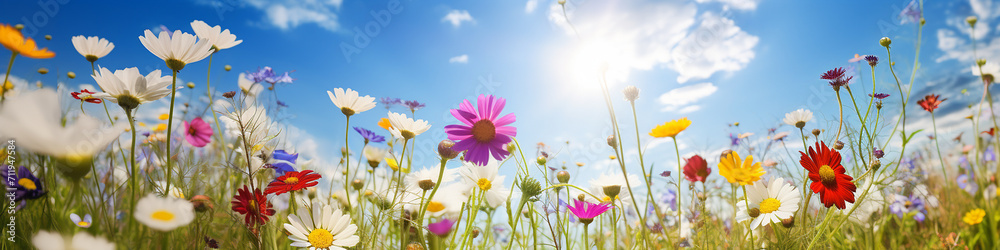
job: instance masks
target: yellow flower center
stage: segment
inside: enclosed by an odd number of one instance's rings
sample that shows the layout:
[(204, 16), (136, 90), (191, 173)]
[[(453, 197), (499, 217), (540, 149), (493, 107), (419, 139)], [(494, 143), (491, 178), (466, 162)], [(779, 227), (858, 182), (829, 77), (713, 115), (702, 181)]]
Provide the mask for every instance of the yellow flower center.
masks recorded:
[(780, 201), (774, 198), (769, 198), (764, 200), (759, 204), (760, 209), (759, 207), (761, 213), (770, 213), (775, 211), (780, 207), (781, 203)]
[(608, 196), (604, 196), (602, 199), (602, 203), (610, 203), (613, 199), (612, 197)]
[(905, 207), (908, 208), (911, 206), (912, 206), (912, 202), (910, 201), (906, 201), (904, 204)]
[(81, 221), (77, 223), (78, 226), (83, 227), (87, 227), (91, 224), (90, 223), (85, 221)]
[(317, 228), (312, 231), (308, 236), (308, 240), (311, 246), (317, 248), (326, 248), (332, 246), (333, 242), (333, 236), (330, 232), (326, 230), (321, 228)]
[(832, 185), (836, 183), (836, 174), (834, 170), (829, 166), (827, 165), (822, 165), (818, 171), (821, 179), (822, 183), (826, 185)]
[(477, 186), (482, 190), (489, 190), (491, 187), (492, 186), (490, 180), (488, 180), (485, 178), (480, 178), (477, 182)]
[(173, 220), (175, 216), (172, 212), (164, 210), (160, 210), (153, 213), (152, 212), (151, 218), (155, 219), (156, 220), (163, 221), (165, 222)]
[(478, 121), (473, 125), (471, 129), (471, 133), (473, 137), (477, 142), (484, 143), (491, 142), (495, 138), (496, 134), (496, 129), (494, 124), (490, 120), (485, 119)]
[(298, 183), (299, 179), (296, 177), (287, 177), (284, 181), (284, 183), (289, 184), (294, 184)]
[(22, 178), (18, 180), (18, 184), (23, 187), (29, 190), (36, 190), (37, 188), (35, 182), (27, 178)]
[(445, 209), (445, 207), (442, 203), (435, 201), (430, 201), (427, 206), (427, 211), (432, 212), (437, 212), (441, 211)]

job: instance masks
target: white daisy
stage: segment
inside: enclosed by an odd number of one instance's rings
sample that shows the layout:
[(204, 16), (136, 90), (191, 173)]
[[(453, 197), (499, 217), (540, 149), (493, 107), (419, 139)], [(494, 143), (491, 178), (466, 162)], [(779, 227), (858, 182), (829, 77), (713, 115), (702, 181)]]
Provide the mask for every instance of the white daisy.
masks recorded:
[[(175, 185), (171, 185), (170, 188), (170, 192), (169, 190), (170, 197), (181, 199), (186, 199), (184, 194), (182, 190)], [(166, 196), (164, 190), (166, 187), (166, 182), (164, 181), (155, 181), (156, 186), (156, 190), (155, 191), (158, 195), (162, 196)]]
[[(750, 187), (746, 188), (747, 193), (744, 198), (738, 201), (739, 211), (736, 216), (736, 220), (740, 222), (751, 219), (748, 210), (755, 210), (754, 212), (758, 214), (750, 224), (750, 229), (755, 229), (761, 225), (768, 225), (771, 223), (781, 223), (781, 220), (792, 217), (799, 207), (799, 202), (801, 199), (801, 195), (796, 188), (784, 181), (784, 178), (777, 178), (767, 184), (762, 180), (757, 181)], [(746, 208), (749, 201), (750, 209)]]
[(70, 218), (73, 223), (77, 226), (83, 228), (88, 228), (92, 226), (92, 219), (91, 215), (87, 214), (82, 218), (78, 215), (74, 213), (71, 213)]
[(200, 39), (193, 35), (176, 30), (172, 35), (165, 31), (161, 31), (158, 37), (153, 34), (150, 30), (145, 30), (144, 36), (139, 36), (139, 40), (147, 50), (166, 62), (167, 66), (174, 71), (180, 71), (187, 64), (199, 61), (207, 57), (213, 53), (212, 44), (206, 39)]
[(498, 166), (496, 162), (491, 161), (485, 166), (479, 166), (466, 161), (460, 171), (462, 177), (462, 181), (468, 188), (464, 190), (470, 190), (474, 192), (485, 192), (486, 203), (490, 207), (497, 207), (504, 204), (508, 199), (509, 191), (504, 185), (505, 176), (498, 176)]
[(99, 238), (91, 235), (85, 232), (78, 232), (68, 241), (61, 235), (57, 233), (41, 230), (32, 238), (32, 242), (35, 247), (40, 250), (56, 250), (79, 249), (102, 250), (111, 250), (115, 249), (115, 245), (103, 238)]
[[(886, 199), (879, 187), (872, 187), (874, 182), (869, 178), (866, 178), (864, 184), (860, 185), (855, 193), (855, 200), (860, 202), (848, 203), (845, 209), (839, 210), (841, 214), (845, 214), (853, 209), (854, 211), (850, 217), (851, 220), (867, 227), (869, 226), (868, 221), (872, 214), (880, 211), (886, 204)], [(864, 190), (869, 190), (867, 196), (864, 200), (861, 200), (861, 196), (864, 192)], [(884, 175), (879, 174), (876, 179), (883, 179)], [(855, 209), (853, 207), (855, 206), (859, 206)]]
[(804, 109), (800, 109), (786, 114), (783, 120), (786, 124), (800, 128), (804, 128), (805, 124), (813, 119), (813, 114), (811, 111)]
[(86, 37), (79, 35), (71, 38), (74, 47), (79, 53), (85, 57), (88, 62), (94, 62), (110, 53), (115, 48), (114, 44), (103, 38), (95, 36)]
[(345, 90), (342, 88), (335, 88), (333, 92), (327, 91), (328, 94), (331, 101), (348, 117), (371, 109), (375, 107), (376, 103), (374, 102), (375, 98), (368, 95), (361, 97), (358, 92), (349, 88)]
[(90, 162), (92, 156), (106, 148), (107, 145), (118, 138), (128, 126), (126, 123), (120, 123), (109, 129), (102, 129), (102, 124), (95, 118), (85, 115), (79, 116), (75, 122), (67, 121), (64, 127), (60, 107), (59, 98), (55, 92), (50, 89), (42, 89), (21, 95), (9, 98), (0, 109), (0, 134), (16, 140), (18, 147), (23, 147), (30, 151), (68, 160), (81, 160)]
[(378, 147), (370, 146), (366, 146), (363, 150), (364, 155), (371, 168), (376, 168), (387, 155), (387, 150)]
[(431, 126), (427, 121), (419, 119), (415, 120), (409, 118), (404, 114), (388, 112), (388, 119), (391, 125), (390, 132), (393, 136), (399, 139), (410, 139), (428, 130)]
[(256, 105), (252, 105), (241, 111), (235, 111), (228, 114), (220, 119), (227, 125), (227, 130), (248, 145), (250, 150), (249, 154), (254, 155), (265, 147), (266, 143), (277, 135), (270, 135), (270, 131), (271, 123), (264, 108)]
[(240, 40), (236, 40), (236, 36), (230, 33), (229, 29), (222, 30), (221, 26), (218, 25), (214, 26), (210, 26), (204, 22), (199, 20), (195, 20), (190, 24), (196, 35), (200, 38), (207, 39), (216, 53), (219, 50), (231, 48), (243, 42)]
[(137, 105), (157, 100), (171, 93), (170, 85), (171, 81), (171, 76), (161, 76), (161, 70), (155, 70), (144, 76), (134, 67), (121, 70), (117, 70), (113, 73), (106, 68), (100, 67), (99, 72), (92, 76), (104, 92), (95, 94), (92, 96), (105, 99), (118, 104), (124, 108), (129, 109), (134, 109)]
[(633, 188), (641, 187), (643, 182), (641, 180), (638, 176), (631, 174), (627, 175), (628, 181), (626, 184), (626, 176), (620, 173), (616, 173), (612, 174), (602, 174), (597, 178), (588, 182), (591, 186), (591, 193), (601, 199), (599, 200), (592, 200), (593, 197), (588, 196), (587, 199), (591, 199), (591, 202), (609, 202), (613, 201), (622, 202), (628, 202), (631, 198), (630, 190), (628, 188), (628, 183)]
[(170, 197), (162, 198), (151, 194), (137, 201), (134, 218), (141, 223), (153, 229), (161, 231), (169, 231), (188, 224), (192, 222), (195, 216), (192, 203), (186, 200)]
[(311, 250), (322, 249), (343, 249), (354, 246), (361, 240), (356, 234), (357, 230), (357, 226), (351, 222), (350, 214), (343, 214), (343, 212), (328, 205), (315, 202), (310, 207), (302, 206), (295, 215), (290, 215), (287, 217), (289, 222), (284, 224), (284, 229), (290, 233), (289, 238), (292, 242), (290, 245), (294, 247), (307, 248)]
[[(445, 168), (442, 176), (441, 166), (433, 166), (435, 167), (426, 168), (407, 174), (405, 180), (408, 186), (415, 186), (424, 189), (426, 184), (420, 184), (429, 182), (431, 188), (441, 183), (448, 183), (452, 181), (456, 178), (456, 169), (449, 169)], [(438, 182), (439, 175), (441, 175), (441, 181)]]
[(459, 183), (453, 183), (453, 184), (442, 186), (431, 200), (427, 204), (426, 215), (431, 217), (452, 216), (458, 216), (461, 211), (463, 203), (467, 201), (468, 197), (464, 194), (462, 192), (466, 185)]

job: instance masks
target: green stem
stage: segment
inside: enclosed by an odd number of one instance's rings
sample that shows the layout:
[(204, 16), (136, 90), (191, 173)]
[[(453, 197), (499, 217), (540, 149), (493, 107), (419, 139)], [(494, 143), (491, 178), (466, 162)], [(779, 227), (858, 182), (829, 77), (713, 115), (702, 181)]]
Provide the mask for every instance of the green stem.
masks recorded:
[[(749, 199), (747, 191), (745, 187), (745, 185), (741, 185), (741, 187), (744, 193), (744, 198), (745, 204), (749, 212), (750, 207), (749, 204)], [(755, 244), (755, 239), (753, 233), (753, 229), (749, 227), (751, 226), (749, 224), (752, 224), (752, 220), (753, 218), (752, 217), (750, 222), (749, 222), (748, 226), (748, 230), (751, 238), (751, 242), (750, 243), (752, 248)]]
[(934, 112), (931, 112), (932, 120), (932, 124), (934, 132), (934, 139), (939, 157), (940, 162), (943, 175), (945, 184), (947, 185), (949, 179), (948, 179), (947, 175), (946, 166), (943, 158), (946, 157), (942, 154), (940, 149), (938, 133), (936, 127), (936, 120)]
[(681, 205), (681, 200), (683, 199), (681, 193), (682, 192), (681, 183), (684, 180), (681, 177), (682, 168), (680, 159), (678, 143), (676, 137), (671, 137), (674, 143), (675, 147), (675, 153), (677, 158), (678, 168), (677, 180), (676, 184), (677, 188), (677, 194), (676, 198), (677, 206), (677, 222), (679, 235), (677, 236), (680, 237), (680, 232), (682, 220), (682, 211), (683, 209)]
[(176, 83), (178, 71), (173, 69), (172, 80), (172, 84), (170, 104), (169, 108), (167, 133), (166, 144), (166, 183), (163, 192), (168, 195), (171, 185), (171, 179), (172, 175), (171, 164), (172, 160), (171, 149), (171, 138), (173, 117), (174, 111), (176, 88)]
[[(139, 177), (138, 172), (138, 168), (135, 159), (136, 132), (135, 123), (132, 114), (132, 110), (128, 109), (124, 109), (130, 126), (131, 138), (130, 163), (131, 170), (130, 175), (129, 184), (131, 192), (131, 197), (132, 199), (130, 211), (131, 211), (133, 215), (135, 211), (135, 207), (138, 195), (138, 181)], [(135, 221), (134, 219), (129, 219), (130, 228), (133, 228)]]
[[(214, 56), (214, 52), (209, 56), (208, 65), (208, 70), (206, 76), (206, 94), (209, 99), (208, 105), (210, 110), (214, 103), (214, 95), (210, 84), (211, 76), (211, 70), (212, 60)], [(224, 138), (221, 126), (216, 111), (212, 110), (213, 117), (217, 131), (216, 133), (218, 137), (217, 141), (219, 145), (220, 151), (220, 155), (225, 149)]]
[(5, 76), (4, 81), (0, 83), (0, 103), (4, 102), (5, 98), (6, 95), (8, 90), (4, 88), (6, 84), (7, 83), (14, 60), (18, 54), (18, 52), (14, 51), (12, 51), (11, 59), (10, 59)]
[[(349, 164), (350, 160), (349, 157), (344, 161), (344, 164), (346, 169), (346, 173), (343, 180), (345, 193), (346, 194), (349, 194), (349, 183), (352, 181), (347, 178), (350, 174), (350, 168)], [(344, 147), (347, 152), (347, 156), (351, 155), (348, 149), (349, 147), (349, 143), (348, 139), (350, 127), (350, 115), (348, 115), (345, 122), (346, 126), (345, 127), (345, 145)], [(348, 204), (348, 208), (352, 208), (351, 200), (349, 196), (350, 195), (346, 195), (346, 199)], [(404, 153), (405, 151), (405, 143), (404, 145)], [(396, 163), (399, 164), (399, 162)]]
[(582, 235), (584, 242), (584, 248), (582, 249), (590, 249), (589, 241), (588, 224), (590, 223), (584, 223), (584, 229)]

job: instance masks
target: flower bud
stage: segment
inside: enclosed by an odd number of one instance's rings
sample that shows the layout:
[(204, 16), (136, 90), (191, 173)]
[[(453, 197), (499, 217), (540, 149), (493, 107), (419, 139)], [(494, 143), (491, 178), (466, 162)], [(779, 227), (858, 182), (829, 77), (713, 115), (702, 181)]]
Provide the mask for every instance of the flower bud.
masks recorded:
[(966, 22), (970, 25), (970, 27), (974, 28), (978, 20), (976, 16), (970, 16), (966, 18)]
[(722, 152), (720, 156), (720, 159), (725, 160), (729, 155), (733, 153), (733, 151), (728, 149)]
[(819, 129), (814, 129), (813, 128), (812, 133), (815, 136), (819, 136), (821, 132), (821, 130)]
[(568, 172), (564, 170), (559, 172), (558, 172), (556, 176), (557, 180), (561, 183), (568, 183), (570, 176), (569, 172)]
[(781, 220), (782, 225), (786, 228), (792, 228), (794, 225), (794, 217), (790, 217)]
[(50, 71), (46, 68), (42, 67), (37, 70), (37, 71), (39, 74), (43, 74), (43, 75), (48, 73)]
[(318, 188), (314, 186), (315, 187), (310, 187), (306, 188), (308, 198), (311, 199), (317, 198), (316, 197), (318, 192)]
[(881, 166), (881, 162), (878, 160), (873, 160), (871, 164), (870, 164), (872, 169), (875, 171), (878, 171)]
[(423, 180), (418, 181), (418, 185), (422, 190), (427, 191), (433, 189), (435, 185), (435, 183), (433, 180), (425, 179)]
[(986, 60), (984, 59), (977, 59), (976, 62), (977, 66), (981, 67), (985, 65), (986, 64)]
[(517, 149), (517, 145), (512, 142), (510, 143), (508, 143), (505, 148), (509, 152), (515, 152)]
[(455, 142), (447, 139), (445, 139), (440, 142), (438, 146), (438, 153), (441, 158), (447, 160), (456, 158), (458, 156), (459, 152), (454, 151), (452, 148), (455, 144)]
[(879, 40), (879, 44), (884, 47), (889, 47), (891, 43), (891, 39), (887, 37), (884, 37)]
[(15, 29), (19, 31), (23, 30), (25, 26), (22, 24), (16, 24), (14, 27)]
[(614, 199), (619, 195), (621, 190), (621, 186), (619, 185), (611, 185), (607, 186), (604, 186), (603, 189), (604, 194), (613, 199)]
[(843, 149), (844, 147), (844, 143), (840, 141), (836, 141), (834, 145), (834, 149), (839, 150)]
[(223, 92), (223, 97), (228, 98), (233, 98), (235, 96), (236, 92), (234, 91)]
[(638, 98), (640, 91), (637, 87), (633, 86), (628, 86), (623, 90), (623, 94), (624, 94), (626, 100), (630, 102), (633, 102)]
[(67, 77), (71, 79), (75, 79), (76, 75), (74, 72), (71, 71), (67, 73)]
[(474, 227), (471, 233), (471, 236), (473, 239), (478, 237), (481, 232), (481, 231), (478, 227)]
[(205, 212), (209, 210), (214, 208), (214, 206), (211, 201), (211, 200), (208, 196), (202, 195), (196, 195), (189, 200), (193, 204), (195, 211), (200, 212)]
[(760, 215), (760, 211), (759, 208), (752, 208), (747, 211), (748, 214), (751, 218), (755, 218), (759, 216)]
[(707, 198), (705, 194), (703, 193), (705, 192), (698, 192), (697, 191), (696, 196), (700, 201), (704, 202)]
[(52, 36), (50, 35), (46, 35), (43, 37), (47, 40), (52, 40)]
[(547, 162), (547, 158), (546, 158), (543, 156), (539, 156), (536, 160), (537, 164), (540, 165), (545, 165)]
[(423, 246), (418, 243), (414, 242), (409, 244), (408, 244), (405, 249), (408, 250), (424, 250)]
[(994, 83), (995, 77), (994, 79), (994, 75), (989, 73), (986, 73), (982, 75), (984, 82), (986, 82), (986, 84), (989, 84)]
[(187, 88), (193, 88), (191, 89), (195, 88), (195, 83), (191, 82), (189, 82), (186, 84)]
[[(558, 0), (558, 4), (563, 5), (565, 5), (566, 1), (567, 0)], [(19, 23), (18, 25), (20, 25)]]
[(352, 183), (352, 187), (356, 190), (360, 190), (364, 185), (364, 183), (359, 179), (354, 179)]
[(231, 65), (225, 65), (224, 68), (224, 70), (228, 72), (229, 71), (233, 68), (232, 67)]
[(539, 182), (533, 178), (526, 176), (522, 178), (520, 185), (523, 200), (539, 195), (541, 192), (542, 188)]
[(607, 139), (607, 143), (610, 147), (615, 148), (617, 147), (617, 142), (614, 135), (609, 135)]

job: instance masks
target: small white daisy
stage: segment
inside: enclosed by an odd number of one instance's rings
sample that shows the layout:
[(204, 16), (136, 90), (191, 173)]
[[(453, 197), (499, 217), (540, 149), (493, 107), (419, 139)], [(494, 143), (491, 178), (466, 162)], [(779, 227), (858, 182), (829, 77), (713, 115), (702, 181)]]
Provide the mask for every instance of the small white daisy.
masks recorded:
[(804, 109), (799, 109), (792, 112), (787, 113), (784, 117), (783, 122), (789, 125), (794, 126), (798, 128), (804, 128), (805, 124), (813, 119), (813, 114), (811, 111)]
[[(435, 167), (425, 168), (418, 171), (412, 172), (405, 177), (408, 186), (415, 186), (424, 189), (426, 184), (420, 184), (430, 182), (430, 188), (441, 183), (447, 183), (453, 181), (456, 177), (456, 169), (449, 169), (445, 168), (442, 175), (441, 166), (433, 166)], [(441, 175), (441, 181), (438, 182), (439, 175)]]
[(137, 105), (157, 100), (171, 93), (170, 85), (171, 81), (171, 76), (161, 76), (161, 70), (155, 70), (144, 76), (134, 67), (121, 70), (117, 70), (113, 73), (106, 68), (100, 67), (97, 74), (92, 76), (93, 78), (105, 92), (94, 94), (94, 97), (102, 98), (118, 104), (129, 109), (134, 109)]
[[(602, 174), (597, 178), (590, 181), (591, 189), (593, 195), (598, 196), (601, 200), (594, 200), (589, 196), (586, 198), (595, 203), (616, 201), (617, 202), (629, 202), (631, 198), (630, 190), (628, 188), (629, 183), (632, 188), (641, 187), (643, 183), (639, 177), (631, 174), (626, 177), (626, 176), (620, 173), (615, 173), (613, 174)], [(626, 182), (626, 178), (628, 178), (628, 182)]]
[[(736, 216), (736, 220), (740, 222), (750, 219), (749, 211), (753, 210), (758, 216), (752, 218), (750, 228), (755, 229), (759, 226), (774, 223), (781, 223), (781, 220), (792, 217), (798, 209), (801, 195), (796, 188), (784, 181), (784, 178), (777, 178), (767, 184), (762, 180), (757, 181), (751, 186), (746, 188), (747, 193), (745, 197), (738, 202), (739, 210)], [(749, 203), (750, 209), (747, 208), (747, 203)]]
[(375, 98), (367, 95), (360, 97), (358, 92), (351, 89), (335, 88), (333, 92), (327, 91), (328, 94), (331, 101), (348, 117), (371, 109), (375, 107), (376, 103), (374, 102)]
[(195, 33), (199, 38), (203, 38), (208, 40), (215, 53), (216, 51), (230, 48), (242, 43), (242, 40), (236, 40), (237, 37), (227, 29), (223, 30), (220, 25), (210, 26), (204, 22), (199, 20), (196, 20), (190, 23), (190, 24)]
[(328, 205), (316, 202), (309, 206), (303, 206), (293, 215), (287, 216), (289, 223), (284, 223), (284, 229), (290, 233), (289, 238), (292, 242), (290, 245), (294, 247), (307, 248), (311, 250), (322, 249), (343, 249), (354, 246), (361, 240), (356, 234), (358, 228), (352, 222), (349, 214), (343, 214), (343, 212)]
[(166, 31), (161, 31), (157, 37), (149, 30), (145, 30), (144, 36), (139, 36), (139, 40), (147, 50), (166, 62), (167, 66), (174, 71), (180, 71), (187, 64), (199, 61), (207, 57), (213, 53), (212, 44), (206, 39), (200, 39), (194, 35), (189, 34), (178, 30), (171, 35)]
[(419, 119), (415, 120), (409, 118), (404, 114), (388, 112), (388, 119), (391, 125), (390, 132), (395, 138), (402, 139), (410, 139), (428, 130), (431, 126), (427, 121)]
[(40, 230), (32, 239), (32, 243), (38, 250), (55, 250), (78, 249), (101, 250), (111, 250), (115, 249), (115, 245), (103, 238), (99, 238), (91, 235), (85, 232), (78, 232), (68, 241), (61, 235), (57, 233)]
[(161, 231), (169, 231), (188, 224), (192, 222), (195, 216), (194, 211), (193, 204), (187, 200), (170, 197), (162, 198), (151, 194), (137, 201), (134, 218), (141, 223), (153, 229)]
[(505, 176), (498, 176), (498, 166), (495, 161), (491, 161), (485, 166), (479, 166), (465, 161), (460, 171), (462, 177), (462, 182), (467, 186), (466, 190), (470, 190), (474, 192), (484, 192), (488, 207), (497, 207), (503, 204), (508, 200), (509, 190), (504, 185)]
[(80, 35), (72, 37), (71, 41), (76, 50), (90, 62), (94, 62), (110, 53), (115, 48), (114, 44), (105, 39), (95, 36), (85, 37)]

